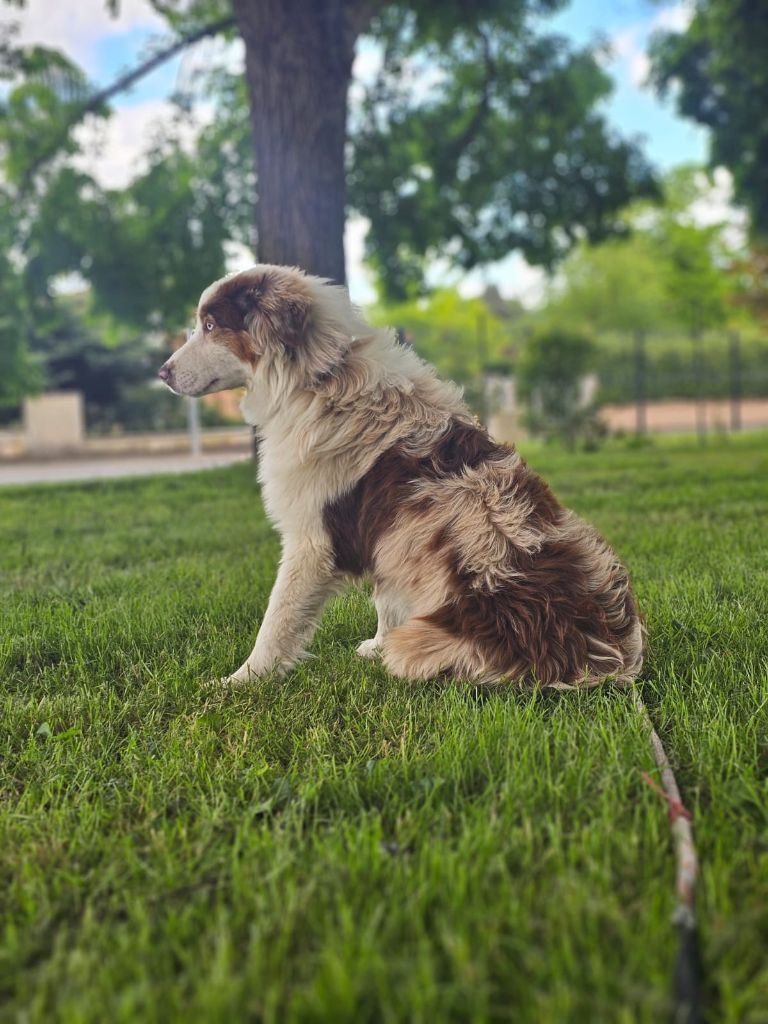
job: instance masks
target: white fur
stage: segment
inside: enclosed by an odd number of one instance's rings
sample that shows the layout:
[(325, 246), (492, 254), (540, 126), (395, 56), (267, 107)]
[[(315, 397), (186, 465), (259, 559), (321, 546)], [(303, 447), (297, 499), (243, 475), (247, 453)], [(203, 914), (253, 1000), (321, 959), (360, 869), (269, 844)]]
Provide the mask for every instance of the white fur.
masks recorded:
[[(397, 343), (389, 331), (371, 329), (340, 288), (288, 268), (261, 266), (212, 284), (202, 295), (196, 329), (189, 341), (169, 361), (169, 386), (179, 393), (200, 394), (226, 387), (245, 387), (240, 410), (261, 438), (259, 475), (266, 512), (282, 537), (282, 556), (277, 576), (253, 651), (225, 683), (243, 683), (272, 671), (287, 672), (304, 653), (326, 600), (344, 586), (323, 516), (327, 506), (352, 490), (385, 452), (396, 447), (402, 458), (426, 459), (451, 425), (473, 423), (457, 387), (438, 379), (433, 369)], [(533, 505), (514, 483), (526, 466), (512, 450), (479, 467), (415, 482), (390, 528), (379, 538), (373, 555), (374, 597), (378, 618), (377, 634), (357, 647), (361, 657), (383, 656), (388, 669), (410, 678), (424, 678), (449, 669), (481, 681), (525, 673), (531, 667), (524, 653), (502, 668), (474, 642), (471, 632), (448, 634), (427, 619), (453, 598), (456, 584), (444, 552), (437, 554), (432, 542), (438, 532), (444, 537), (465, 576), (491, 593), (518, 570), (512, 552), (536, 554), (545, 536), (532, 517)], [(617, 562), (607, 545), (574, 516), (566, 513), (546, 533), (550, 541), (563, 529), (582, 552), (582, 565), (602, 593), (628, 585), (614, 579)], [(626, 651), (590, 636), (590, 680), (623, 666), (627, 679), (638, 673), (642, 657), (642, 632), (639, 622)], [(206, 309), (220, 309), (228, 295), (238, 310), (240, 328), (211, 325)]]
[[(203, 394), (209, 381), (218, 378), (226, 383), (213, 388), (245, 386), (241, 409), (245, 421), (256, 428), (261, 440), (259, 475), (266, 512), (281, 535), (283, 553), (274, 587), (253, 651), (227, 681), (237, 684), (273, 670), (287, 671), (302, 654), (326, 600), (345, 584), (336, 569), (322, 517), (325, 505), (353, 487), (385, 450), (405, 435), (415, 444), (427, 442), (446, 428), (450, 416), (469, 417), (457, 387), (438, 380), (433, 370), (412, 353), (397, 345), (391, 331), (371, 329), (343, 289), (285, 268), (255, 267), (248, 275), (295, 275), (296, 289), (309, 297), (312, 310), (310, 336), (305, 339), (308, 355), (302, 371), (278, 349), (273, 351), (264, 342), (257, 311), (247, 327), (259, 351), (255, 367), (237, 358), (224, 346), (210, 343), (200, 316), (190, 340), (168, 361), (174, 375), (168, 385), (179, 394)], [(379, 629), (375, 638), (360, 647), (367, 656), (379, 649), (386, 631), (403, 620), (396, 595), (378, 595)], [(214, 283), (201, 295), (200, 312), (216, 299), (223, 285), (231, 288), (236, 281), (231, 277)], [(321, 381), (305, 379), (307, 365), (323, 374)], [(404, 395), (407, 401), (405, 415), (401, 406)]]

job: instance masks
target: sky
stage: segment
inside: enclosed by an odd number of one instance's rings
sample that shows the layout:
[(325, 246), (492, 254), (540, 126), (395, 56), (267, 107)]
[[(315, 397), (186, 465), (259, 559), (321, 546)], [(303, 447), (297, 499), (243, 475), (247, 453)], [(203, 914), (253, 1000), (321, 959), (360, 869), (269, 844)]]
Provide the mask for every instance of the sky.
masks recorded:
[[(683, 29), (691, 16), (689, 0), (574, 0), (558, 14), (541, 22), (543, 28), (561, 33), (580, 46), (601, 40), (611, 48), (604, 65), (616, 83), (614, 93), (605, 105), (608, 119), (623, 136), (640, 136), (649, 159), (662, 171), (684, 162), (703, 162), (708, 152), (706, 131), (676, 116), (670, 102), (661, 102), (646, 85), (648, 40), (655, 29)], [(104, 0), (28, 0), (25, 10), (0, 7), (0, 23), (18, 22), (21, 41), (47, 44), (61, 49), (82, 66), (95, 86), (105, 86), (142, 59), (151, 43), (165, 32), (164, 22), (146, 0), (121, 0), (119, 17), (109, 17)], [(140, 170), (147, 137), (152, 127), (174, 116), (168, 98), (178, 83), (194, 80), (195, 68), (218, 56), (236, 68), (242, 61), (241, 44), (233, 44), (224, 54), (221, 43), (209, 40), (171, 61), (113, 101), (114, 115), (107, 124), (82, 130), (92, 149), (87, 168), (105, 186), (122, 187)], [(459, 278), (444, 267), (434, 267), (431, 283), (456, 283), (464, 295), (476, 294), (488, 284), (495, 284), (506, 297), (517, 297), (527, 305), (535, 304), (543, 292), (544, 275), (517, 255)], [(372, 301), (376, 295), (362, 259), (366, 223), (353, 217), (348, 224), (346, 241), (349, 285), (353, 299), (363, 304)], [(364, 78), (376, 61), (375, 49), (363, 40), (355, 64), (355, 75)], [(197, 116), (201, 123), (212, 114), (210, 104), (200, 103)], [(248, 262), (246, 253), (235, 253), (232, 259)]]

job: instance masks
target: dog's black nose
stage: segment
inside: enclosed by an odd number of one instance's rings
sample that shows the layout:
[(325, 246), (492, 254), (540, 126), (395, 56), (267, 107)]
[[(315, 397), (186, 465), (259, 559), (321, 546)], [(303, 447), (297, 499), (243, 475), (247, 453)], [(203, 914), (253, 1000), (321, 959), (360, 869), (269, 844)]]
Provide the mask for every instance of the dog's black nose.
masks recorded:
[(168, 381), (171, 375), (171, 370), (170, 366), (167, 361), (160, 369), (158, 372), (158, 375), (160, 379), (166, 382)]

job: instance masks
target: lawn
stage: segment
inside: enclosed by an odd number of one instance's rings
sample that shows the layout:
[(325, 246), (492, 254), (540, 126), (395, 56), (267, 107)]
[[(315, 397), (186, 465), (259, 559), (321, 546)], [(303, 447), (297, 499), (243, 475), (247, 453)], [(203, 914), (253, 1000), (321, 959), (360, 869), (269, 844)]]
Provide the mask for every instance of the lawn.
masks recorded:
[[(239, 665), (251, 646), (272, 582), (279, 546), (263, 514), (250, 465), (193, 476), (0, 491), (2, 726), (0, 753), (0, 1019), (25, 1021), (379, 1021), (654, 1022), (666, 1020), (676, 940), (672, 927), (674, 861), (664, 805), (639, 777), (642, 770), (658, 775), (631, 700), (616, 688), (584, 693), (480, 691), (462, 684), (408, 685), (355, 656), (354, 647), (375, 628), (374, 612), (360, 590), (338, 600), (326, 611), (309, 659), (289, 677), (226, 694), (210, 693), (204, 683)], [(691, 809), (702, 867), (699, 906), (709, 1020), (745, 1023), (768, 1022), (768, 439), (754, 435), (699, 446), (684, 439), (635, 450), (617, 443), (597, 454), (570, 455), (532, 447), (530, 457), (563, 499), (605, 531), (632, 572), (650, 636), (642, 689)]]

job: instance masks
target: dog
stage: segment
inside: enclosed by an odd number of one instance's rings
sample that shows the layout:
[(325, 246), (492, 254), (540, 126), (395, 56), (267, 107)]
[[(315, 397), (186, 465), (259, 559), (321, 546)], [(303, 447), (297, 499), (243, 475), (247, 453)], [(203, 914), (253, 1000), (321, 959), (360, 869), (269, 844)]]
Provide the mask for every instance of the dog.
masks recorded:
[(159, 369), (159, 377), (178, 395), (199, 396), (230, 388), (246, 388), (240, 410), (260, 436), (260, 479), (265, 508), (282, 539), (282, 558), (252, 654), (224, 683), (244, 683), (274, 671), (288, 673), (305, 651), (325, 603), (351, 579), (370, 576), (378, 619), (376, 634), (356, 648), (363, 657), (380, 656), (387, 671), (411, 681), (448, 675), (476, 683), (514, 682), (572, 689), (612, 679), (627, 684), (639, 674), (643, 656), (643, 627), (625, 569), (601, 535), (562, 505), (513, 447), (495, 443), (468, 410), (456, 385), (439, 380), (435, 370), (387, 331), (370, 327), (343, 288), (290, 267), (258, 265), (215, 282), (202, 293), (191, 338)]

